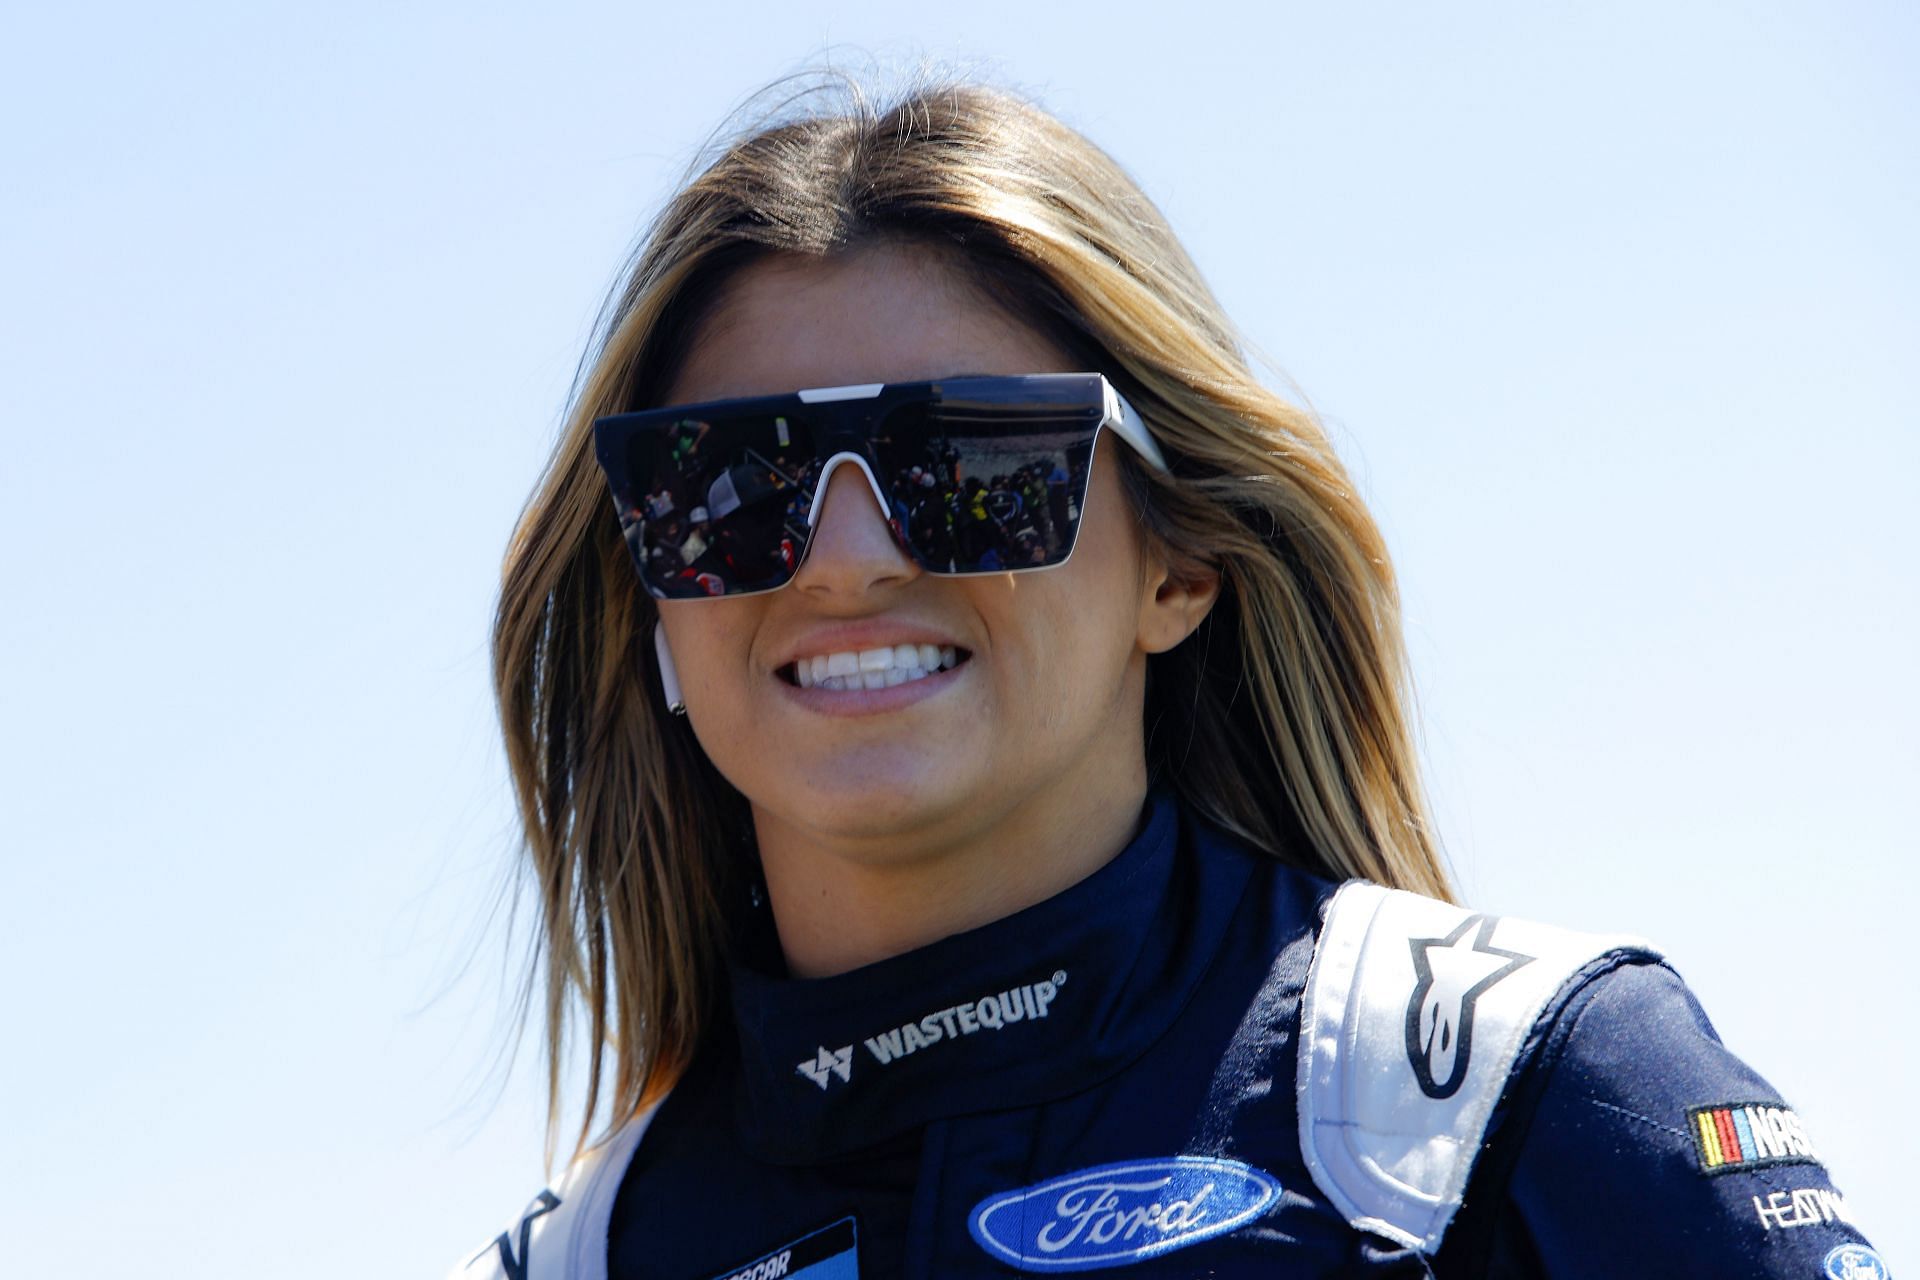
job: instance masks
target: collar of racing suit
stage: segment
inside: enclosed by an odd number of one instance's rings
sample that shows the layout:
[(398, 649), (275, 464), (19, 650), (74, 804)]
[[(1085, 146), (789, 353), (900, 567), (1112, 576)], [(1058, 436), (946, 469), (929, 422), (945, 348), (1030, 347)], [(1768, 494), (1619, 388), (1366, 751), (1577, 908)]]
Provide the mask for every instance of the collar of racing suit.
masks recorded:
[(1083, 1090), (1124, 1069), (1167, 1031), (1207, 970), (1253, 866), (1245, 856), (1198, 856), (1217, 851), (1185, 831), (1173, 796), (1158, 791), (1150, 796), (1137, 838), (1103, 868), (1060, 894), (1004, 919), (891, 959), (830, 978), (805, 981), (772, 976), (778, 960), (766, 963), (771, 920), (762, 920), (761, 966), (736, 960), (731, 971), (733, 1011), (742, 1058), (738, 1111), (742, 1138), (759, 1157), (775, 1163), (805, 1164), (855, 1151), (948, 1116), (1034, 1105)]

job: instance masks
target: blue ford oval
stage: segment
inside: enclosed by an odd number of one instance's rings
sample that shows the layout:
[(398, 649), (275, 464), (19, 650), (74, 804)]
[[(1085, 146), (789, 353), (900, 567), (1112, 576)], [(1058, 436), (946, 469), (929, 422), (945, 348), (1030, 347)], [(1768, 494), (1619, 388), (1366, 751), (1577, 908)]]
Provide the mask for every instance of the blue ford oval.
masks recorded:
[(1229, 1232), (1259, 1216), (1280, 1197), (1280, 1185), (1271, 1175), (1238, 1161), (1212, 1157), (1180, 1156), (1166, 1159), (1121, 1162), (1085, 1169), (1029, 1187), (990, 1196), (973, 1206), (968, 1226), (973, 1237), (989, 1255), (1024, 1271), (1071, 1271), (1128, 1265)]
[(1833, 1249), (1824, 1257), (1823, 1266), (1826, 1275), (1834, 1280), (1889, 1280), (1891, 1274), (1883, 1260), (1872, 1248), (1857, 1244), (1846, 1244)]

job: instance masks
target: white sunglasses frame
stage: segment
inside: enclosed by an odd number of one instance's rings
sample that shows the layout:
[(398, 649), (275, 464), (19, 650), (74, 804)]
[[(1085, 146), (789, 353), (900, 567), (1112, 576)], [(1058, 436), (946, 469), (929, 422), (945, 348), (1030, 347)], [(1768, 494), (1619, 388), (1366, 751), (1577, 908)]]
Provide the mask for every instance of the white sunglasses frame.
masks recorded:
[[(1106, 400), (1104, 416), (1095, 431), (1110, 428), (1150, 466), (1163, 473), (1169, 470), (1163, 454), (1130, 403), (1101, 375)], [(843, 463), (854, 464), (865, 478), (884, 519), (891, 519), (892, 511), (885, 492), (865, 457), (850, 451), (842, 451), (829, 456), (823, 463), (815, 491), (810, 500), (807, 519), (809, 527), (816, 526), (833, 472)], [(878, 396), (888, 383), (868, 383), (826, 388), (803, 389), (795, 393), (801, 401), (809, 404), (872, 398)]]

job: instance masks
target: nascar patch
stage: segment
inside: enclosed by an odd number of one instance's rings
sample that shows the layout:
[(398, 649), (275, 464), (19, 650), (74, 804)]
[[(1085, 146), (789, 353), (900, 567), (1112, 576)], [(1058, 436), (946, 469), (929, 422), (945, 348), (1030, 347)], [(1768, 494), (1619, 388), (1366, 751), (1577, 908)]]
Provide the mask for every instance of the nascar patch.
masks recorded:
[(1771, 1103), (1756, 1102), (1719, 1104), (1691, 1109), (1688, 1113), (1688, 1128), (1693, 1138), (1701, 1169), (1708, 1174), (1718, 1174), (1788, 1163), (1818, 1163), (1819, 1159), (1798, 1116), (1789, 1108)]
[(858, 1280), (857, 1235), (855, 1218), (849, 1216), (756, 1259), (730, 1268), (716, 1276), (712, 1280)]

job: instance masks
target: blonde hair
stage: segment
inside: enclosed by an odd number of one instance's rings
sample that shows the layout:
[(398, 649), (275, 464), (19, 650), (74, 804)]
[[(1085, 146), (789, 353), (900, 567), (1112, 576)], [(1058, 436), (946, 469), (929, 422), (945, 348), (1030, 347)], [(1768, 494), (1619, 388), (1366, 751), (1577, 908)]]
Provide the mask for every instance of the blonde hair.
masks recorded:
[(950, 85), (913, 92), (884, 110), (853, 96), (758, 129), (727, 146), (660, 213), (613, 299), (556, 448), (509, 546), (492, 643), (506, 749), (539, 898), (551, 1134), (559, 1119), (560, 1071), (576, 1000), (586, 1020), (587, 1082), (578, 1146), (586, 1144), (598, 1103), (622, 1120), (670, 1085), (694, 1054), (720, 986), (726, 938), (721, 913), (751, 862), (744, 803), (705, 758), (686, 723), (666, 715), (650, 638), (655, 606), (640, 587), (590, 447), (594, 418), (658, 403), (718, 291), (746, 264), (775, 254), (820, 258), (885, 241), (924, 246), (1064, 350), (1110, 378), (1134, 404), (1171, 460), (1170, 476), (1127, 465), (1124, 479), (1144, 528), (1178, 564), (1206, 564), (1221, 574), (1221, 598), (1198, 634), (1150, 663), (1145, 712), (1149, 766), (1196, 814), (1277, 857), (1326, 877), (1365, 879), (1450, 898), (1419, 785), (1395, 582), (1383, 541), (1316, 420), (1259, 385), (1228, 322), (1163, 217), (1110, 157), (1050, 115), (1006, 93)]

